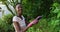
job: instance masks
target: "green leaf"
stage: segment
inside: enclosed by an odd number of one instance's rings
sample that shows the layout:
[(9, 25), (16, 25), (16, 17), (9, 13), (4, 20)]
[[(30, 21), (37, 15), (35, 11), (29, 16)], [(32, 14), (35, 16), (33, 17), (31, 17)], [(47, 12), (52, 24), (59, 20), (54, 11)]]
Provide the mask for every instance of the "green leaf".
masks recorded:
[(58, 7), (59, 5), (59, 3), (54, 3), (53, 6)]
[(58, 13), (57, 18), (59, 18), (60, 17), (60, 13)]
[(58, 13), (60, 10), (60, 9), (56, 8), (53, 12), (54, 13)]

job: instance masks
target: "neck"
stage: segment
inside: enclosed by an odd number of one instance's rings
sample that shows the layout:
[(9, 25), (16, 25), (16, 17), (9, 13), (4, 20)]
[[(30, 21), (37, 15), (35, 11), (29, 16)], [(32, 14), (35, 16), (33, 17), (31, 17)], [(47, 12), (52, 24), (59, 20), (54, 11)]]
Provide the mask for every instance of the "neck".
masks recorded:
[(21, 15), (16, 15), (19, 17), (21, 17)]
[(19, 17), (22, 19), (21, 15), (16, 15)]

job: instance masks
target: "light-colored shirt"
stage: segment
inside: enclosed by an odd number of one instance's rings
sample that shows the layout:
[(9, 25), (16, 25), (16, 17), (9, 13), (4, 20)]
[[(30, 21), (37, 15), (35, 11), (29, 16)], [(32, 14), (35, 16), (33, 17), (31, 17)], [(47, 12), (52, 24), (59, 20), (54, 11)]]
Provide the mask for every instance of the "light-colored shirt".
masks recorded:
[(21, 15), (22, 19), (20, 17), (16, 16), (13, 17), (13, 22), (16, 21), (14, 22), (18, 22), (21, 28), (25, 28), (26, 27), (25, 18), (22, 16)]

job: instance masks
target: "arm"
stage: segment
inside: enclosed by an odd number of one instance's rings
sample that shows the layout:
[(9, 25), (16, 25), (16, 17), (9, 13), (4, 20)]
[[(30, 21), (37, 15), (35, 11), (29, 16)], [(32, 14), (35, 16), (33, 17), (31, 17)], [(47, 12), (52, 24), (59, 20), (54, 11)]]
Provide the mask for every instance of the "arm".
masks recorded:
[(13, 22), (13, 25), (16, 31), (19, 32), (21, 31), (20, 27), (18, 23), (19, 22)]
[(32, 21), (32, 22), (27, 25), (27, 27), (22, 31), (24, 32), (30, 27), (37, 23), (38, 23), (39, 19), (43, 18), (41, 17), (43, 16), (38, 16), (37, 18)]
[(22, 31), (25, 32), (31, 27), (28, 26)]
[(24, 32), (29, 28), (33, 26), (33, 25), (37, 23), (37, 21), (39, 20), (35, 19), (33, 21), (29, 23), (25, 29), (22, 31)]

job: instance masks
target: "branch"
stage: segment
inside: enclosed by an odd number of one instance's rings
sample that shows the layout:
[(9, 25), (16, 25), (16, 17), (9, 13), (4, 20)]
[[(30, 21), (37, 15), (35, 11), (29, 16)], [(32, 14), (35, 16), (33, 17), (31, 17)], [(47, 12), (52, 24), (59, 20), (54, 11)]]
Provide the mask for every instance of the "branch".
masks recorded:
[(9, 7), (6, 2), (3, 2), (6, 6), (9, 11), (14, 15), (15, 15)]

